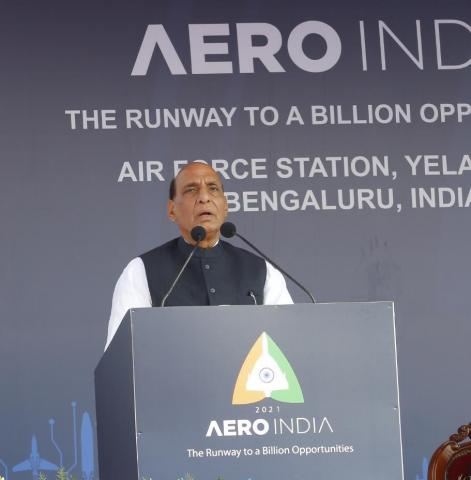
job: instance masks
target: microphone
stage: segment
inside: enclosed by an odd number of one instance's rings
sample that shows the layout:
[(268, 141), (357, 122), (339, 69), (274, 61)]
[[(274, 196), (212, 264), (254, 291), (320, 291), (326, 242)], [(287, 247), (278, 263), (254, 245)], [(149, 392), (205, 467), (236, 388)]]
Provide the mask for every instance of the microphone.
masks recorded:
[(172, 292), (175, 286), (186, 268), (188, 264), (195, 252), (201, 241), (205, 239), (206, 235), (206, 230), (201, 226), (195, 226), (190, 233), (192, 238), (196, 243), (193, 248), (183, 265), (171, 286), (163, 298), (160, 306), (164, 307), (167, 299)]
[(245, 238), (237, 232), (236, 227), (232, 222), (226, 222), (221, 225), (220, 230), (221, 233), (224, 237), (229, 238), (235, 236), (239, 238), (248, 245), (256, 252), (267, 261), (282, 273), (288, 278), (296, 285), (308, 295), (312, 303), (316, 303), (315, 299), (311, 292), (299, 282), (278, 265), (266, 255)]
[(200, 226), (195, 226), (191, 231), (190, 233), (193, 240), (198, 243), (200, 242), (206, 238), (206, 231), (204, 227)]
[(258, 305), (256, 297), (253, 291), (251, 290), (249, 290), (247, 294), (247, 295), (251, 297), (254, 303), (254, 305)]

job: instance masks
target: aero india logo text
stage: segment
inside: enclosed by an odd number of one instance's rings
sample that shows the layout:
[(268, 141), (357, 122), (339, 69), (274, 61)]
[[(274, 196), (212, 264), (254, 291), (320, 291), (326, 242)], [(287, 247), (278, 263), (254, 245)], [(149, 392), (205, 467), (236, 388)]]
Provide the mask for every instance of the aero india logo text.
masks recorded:
[(245, 359), (238, 376), (234, 389), (232, 404), (248, 404), (258, 402), (268, 397), (278, 401), (288, 403), (304, 403), (304, 397), (298, 380), (288, 360), (280, 349), (267, 333), (263, 332), (254, 344)]

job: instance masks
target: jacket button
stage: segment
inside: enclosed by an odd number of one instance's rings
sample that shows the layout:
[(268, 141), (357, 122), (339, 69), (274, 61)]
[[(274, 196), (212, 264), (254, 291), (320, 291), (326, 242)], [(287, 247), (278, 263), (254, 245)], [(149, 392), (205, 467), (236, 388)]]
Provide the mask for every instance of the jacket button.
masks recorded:
[(216, 291), (215, 288), (210, 288), (209, 291), (211, 294), (215, 294)]
[(210, 269), (210, 265), (209, 264), (205, 264), (204, 267), (207, 271), (208, 270)]

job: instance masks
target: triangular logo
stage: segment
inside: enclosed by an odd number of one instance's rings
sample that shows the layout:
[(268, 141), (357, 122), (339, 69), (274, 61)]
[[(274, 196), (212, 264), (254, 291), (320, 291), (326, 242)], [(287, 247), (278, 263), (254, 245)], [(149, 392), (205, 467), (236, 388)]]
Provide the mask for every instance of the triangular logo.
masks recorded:
[(279, 347), (266, 332), (263, 332), (253, 345), (245, 359), (240, 371), (234, 388), (232, 404), (248, 404), (258, 402), (268, 397), (278, 401), (288, 403), (304, 403), (304, 397), (298, 380), (289, 362)]

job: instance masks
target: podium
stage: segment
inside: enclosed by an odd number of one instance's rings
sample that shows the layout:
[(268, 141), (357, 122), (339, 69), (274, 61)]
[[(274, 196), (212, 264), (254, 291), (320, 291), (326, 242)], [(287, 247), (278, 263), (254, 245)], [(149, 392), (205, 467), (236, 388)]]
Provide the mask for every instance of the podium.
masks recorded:
[(130, 310), (96, 368), (95, 375), (100, 480), (219, 480), (354, 479), (399, 480), (403, 477), (393, 303), (388, 302), (369, 303), (303, 304), (274, 306), (173, 307)]

